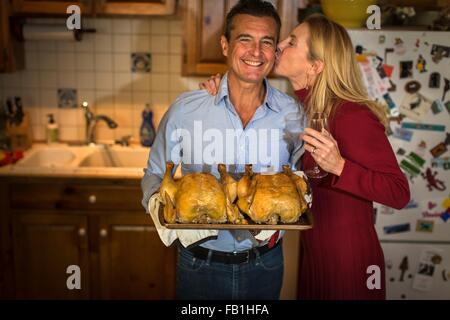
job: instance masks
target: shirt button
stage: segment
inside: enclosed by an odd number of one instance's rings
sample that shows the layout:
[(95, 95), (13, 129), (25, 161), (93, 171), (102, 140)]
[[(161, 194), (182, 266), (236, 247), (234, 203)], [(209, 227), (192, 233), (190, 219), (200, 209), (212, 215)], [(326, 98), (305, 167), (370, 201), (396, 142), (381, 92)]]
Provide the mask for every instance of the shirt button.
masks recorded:
[(242, 239), (239, 235), (236, 239), (237, 241), (241, 241)]

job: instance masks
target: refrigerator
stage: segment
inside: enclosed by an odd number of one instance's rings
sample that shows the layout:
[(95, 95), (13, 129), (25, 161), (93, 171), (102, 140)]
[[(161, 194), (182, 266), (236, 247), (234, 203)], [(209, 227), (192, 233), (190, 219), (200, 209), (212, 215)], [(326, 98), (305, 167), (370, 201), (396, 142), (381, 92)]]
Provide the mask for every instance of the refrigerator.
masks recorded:
[(403, 210), (397, 210), (375, 203), (374, 216), (375, 227), (384, 252), (386, 267), (386, 289), (387, 299), (450, 299), (450, 150), (450, 91), (450, 32), (433, 31), (349, 30), (358, 58), (359, 65), (370, 97), (386, 104), (391, 117), (389, 133), (389, 140), (402, 170), (408, 178), (411, 192), (411, 201)]

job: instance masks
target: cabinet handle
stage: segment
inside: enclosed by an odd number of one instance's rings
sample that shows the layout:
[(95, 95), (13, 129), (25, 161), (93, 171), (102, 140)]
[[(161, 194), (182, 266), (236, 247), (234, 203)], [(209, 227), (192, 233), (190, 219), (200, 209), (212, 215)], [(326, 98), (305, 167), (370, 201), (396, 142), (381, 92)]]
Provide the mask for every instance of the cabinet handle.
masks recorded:
[(96, 203), (97, 200), (95, 195), (90, 195), (88, 199), (89, 203), (93, 204)]
[(107, 237), (108, 233), (107, 229), (101, 229), (100, 232), (100, 236), (103, 238)]
[(84, 237), (86, 234), (86, 229), (84, 228), (79, 228), (78, 230), (78, 234), (80, 237)]

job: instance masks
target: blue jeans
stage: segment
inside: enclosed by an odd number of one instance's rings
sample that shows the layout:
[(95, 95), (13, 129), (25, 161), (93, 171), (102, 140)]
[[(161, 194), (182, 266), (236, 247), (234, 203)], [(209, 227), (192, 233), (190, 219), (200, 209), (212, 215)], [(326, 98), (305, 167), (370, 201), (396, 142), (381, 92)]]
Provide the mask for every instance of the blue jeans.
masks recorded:
[(180, 245), (178, 251), (176, 293), (177, 299), (188, 300), (275, 300), (279, 299), (282, 284), (284, 267), (282, 245), (280, 244), (264, 254), (258, 256), (247, 263), (237, 265), (220, 263), (195, 258), (191, 252)]

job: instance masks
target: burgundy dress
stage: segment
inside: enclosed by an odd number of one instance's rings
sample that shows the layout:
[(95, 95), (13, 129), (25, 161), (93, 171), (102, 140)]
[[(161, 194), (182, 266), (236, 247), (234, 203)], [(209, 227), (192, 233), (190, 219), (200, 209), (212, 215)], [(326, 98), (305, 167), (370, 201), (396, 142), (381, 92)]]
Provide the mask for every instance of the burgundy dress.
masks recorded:
[[(337, 108), (335, 114), (329, 122), (329, 129), (338, 144), (341, 155), (346, 161), (341, 177), (330, 174), (321, 179), (310, 179), (313, 196), (312, 210), (314, 217), (314, 228), (301, 233), (302, 243), (299, 291), (299, 299), (385, 299), (385, 272), (383, 253), (374, 226), (373, 201), (398, 209), (402, 208), (408, 203), (410, 195), (408, 182), (399, 167), (382, 125), (377, 118), (366, 106), (351, 102), (345, 102)], [(375, 272), (367, 268), (372, 265), (379, 266), (381, 273), (381, 289), (368, 290), (367, 280)], [(305, 152), (301, 162), (303, 170), (313, 167), (314, 161), (309, 152)], [(296, 92), (299, 99), (303, 102), (307, 93), (304, 89)]]

